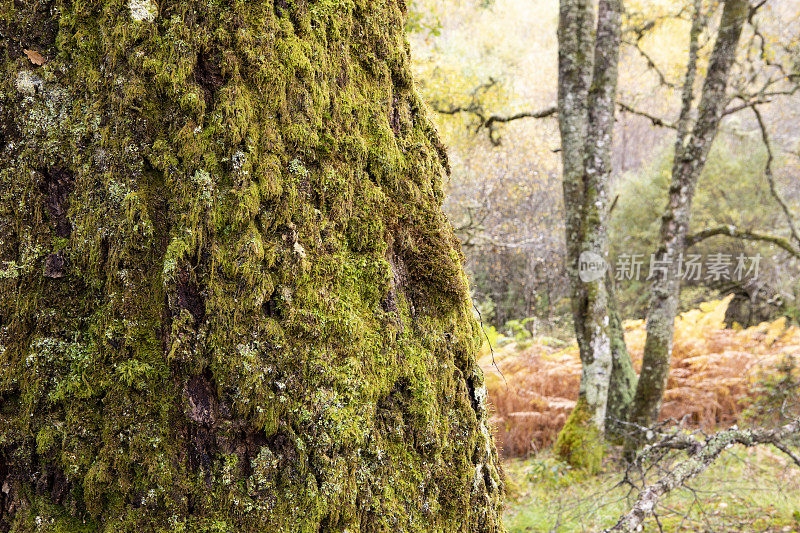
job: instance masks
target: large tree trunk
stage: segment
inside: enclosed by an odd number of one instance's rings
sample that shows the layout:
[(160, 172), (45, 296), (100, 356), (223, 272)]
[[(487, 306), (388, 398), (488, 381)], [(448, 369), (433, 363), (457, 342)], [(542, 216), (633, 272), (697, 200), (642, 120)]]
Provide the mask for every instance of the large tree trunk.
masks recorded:
[(473, 320), (457, 242), (439, 206), (448, 161), (412, 84), (404, 32), (404, 2), (165, 1), (12, 2), (2, 1), (0, 122), (0, 530), (119, 531), (494, 531), (500, 529), (501, 485), (493, 442), (487, 428), (483, 377), (474, 360), (481, 333)]
[(748, 12), (747, 0), (725, 0), (720, 26), (705, 80), (694, 126), (689, 126), (699, 36), (702, 29), (699, 24), (700, 14), (696, 11), (690, 49), (690, 61), (684, 88), (682, 112), (679, 120), (668, 203), (662, 219), (660, 247), (655, 256), (660, 268), (654, 269), (655, 275), (647, 317), (647, 333), (641, 371), (630, 415), (633, 430), (625, 444), (629, 455), (639, 444), (643, 433), (635, 429), (651, 425), (658, 417), (671, 359), (674, 323), (677, 312), (681, 283), (680, 261), (686, 248), (686, 237), (689, 226), (692, 201), (699, 176), (703, 169), (727, 102), (726, 89), (731, 68), (736, 58), (736, 50)]

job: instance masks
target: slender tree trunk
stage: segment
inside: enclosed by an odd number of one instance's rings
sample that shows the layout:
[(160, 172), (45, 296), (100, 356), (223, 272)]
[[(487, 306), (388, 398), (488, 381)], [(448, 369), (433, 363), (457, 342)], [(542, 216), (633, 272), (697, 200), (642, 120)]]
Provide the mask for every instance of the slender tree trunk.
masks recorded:
[[(598, 18), (595, 42), (593, 79), (588, 95), (588, 121), (584, 152), (583, 186), (582, 247), (581, 253), (591, 253), (608, 263), (607, 217), (608, 213), (608, 184), (611, 174), (611, 156), (613, 148), (613, 132), (620, 42), (621, 4), (618, 0), (601, 0), (598, 5)], [(582, 326), (584, 330), (584, 339), (590, 350), (590, 354), (583, 362), (584, 391), (588, 407), (598, 428), (604, 431), (611, 373), (613, 364), (612, 359), (609, 302), (605, 275), (601, 275), (590, 281), (582, 280), (585, 303), (585, 314)]]
[(474, 356), (481, 336), (472, 314), (457, 241), (440, 208), (448, 160), (411, 81), (402, 2), (162, 1), (13, 2), (3, 1), (0, 28), (0, 342), (0, 531), (499, 531), (502, 488), (485, 406), (486, 390)]
[(609, 438), (620, 441), (627, 431), (626, 424), (637, 383), (637, 377), (625, 342), (623, 325), (619, 313), (615, 294), (613, 277), (610, 271), (606, 274), (606, 287), (608, 292), (609, 312), (609, 328), (611, 340), (612, 366), (608, 394), (606, 417), (606, 434)]
[(562, 165), (562, 176), (565, 217), (566, 269), (569, 281), (574, 327), (582, 361), (586, 360), (590, 351), (587, 345), (582, 325), (585, 312), (583, 288), (578, 271), (579, 258), (582, 248), (583, 203), (584, 189), (583, 181), (586, 137), (588, 125), (588, 93), (592, 75), (592, 34), (593, 20), (591, 4), (588, 0), (561, 0), (560, 5), (560, 15), (558, 32), (559, 48), (558, 114), (561, 139)]
[[(667, 207), (662, 219), (660, 247), (655, 256), (658, 266), (652, 286), (652, 294), (647, 316), (647, 334), (641, 371), (629, 419), (634, 429), (626, 443), (628, 453), (640, 445), (641, 432), (634, 430), (638, 427), (647, 427), (657, 419), (670, 365), (674, 327), (680, 292), (680, 259), (684, 253), (691, 212), (691, 206), (697, 181), (703, 169), (727, 102), (726, 89), (731, 68), (736, 58), (736, 50), (748, 12), (747, 0), (725, 0), (720, 26), (705, 80), (694, 126), (689, 126), (696, 63), (697, 45), (700, 30), (699, 23), (695, 23), (692, 32), (689, 67), (684, 88), (682, 112), (680, 117)], [(700, 14), (696, 13), (696, 21), (700, 21)]]
[[(560, 5), (559, 40), (559, 116), (562, 146), (563, 180), (567, 253), (566, 269), (570, 283), (573, 319), (582, 362), (581, 402), (585, 402), (595, 425), (602, 433), (609, 408), (615, 418), (625, 410), (632, 394), (634, 375), (619, 324), (611, 319), (616, 304), (609, 299), (608, 277), (602, 276), (587, 283), (580, 279), (578, 269), (582, 252), (591, 252), (606, 261), (608, 254), (606, 228), (607, 208), (607, 185), (611, 172), (611, 156), (619, 47), (621, 5), (615, 0), (601, 2), (598, 9), (597, 36), (592, 37), (592, 29), (595, 25), (591, 3), (578, 0), (564, 0)], [(627, 386), (628, 390), (620, 394), (612, 393), (613, 399), (609, 405), (609, 388), (612, 380), (616, 386)]]
[(582, 364), (580, 395), (578, 403), (556, 443), (556, 452), (569, 461), (592, 469), (599, 454), (587, 452), (587, 448), (601, 448), (605, 432), (614, 433), (629, 404), (635, 384), (635, 376), (625, 344), (608, 275), (601, 274), (583, 280), (578, 269), (585, 253), (607, 264), (608, 252), (607, 226), (608, 204), (608, 183), (611, 173), (611, 158), (620, 38), (621, 4), (616, 0), (602, 0), (598, 6), (596, 38), (591, 35), (595, 25), (591, 3), (578, 0), (563, 0), (560, 5), (559, 40), (559, 116), (561, 132), (567, 256), (566, 268), (570, 282), (573, 318)]

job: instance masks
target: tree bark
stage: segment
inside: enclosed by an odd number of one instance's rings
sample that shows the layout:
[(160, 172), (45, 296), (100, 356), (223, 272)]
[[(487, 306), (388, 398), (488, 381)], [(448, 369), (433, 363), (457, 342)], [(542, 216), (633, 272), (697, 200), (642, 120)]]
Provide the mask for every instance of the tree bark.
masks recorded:
[[(595, 40), (592, 83), (588, 95), (588, 117), (587, 134), (584, 144), (582, 239), (582, 252), (590, 252), (602, 258), (608, 266), (608, 239), (607, 235), (608, 201), (608, 184), (611, 174), (611, 153), (613, 149), (613, 133), (621, 28), (621, 3), (617, 0), (601, 0), (598, 5), (598, 20)], [(604, 431), (612, 366), (609, 300), (606, 285), (606, 276), (602, 275), (592, 281), (584, 281), (582, 289), (585, 295), (585, 314), (582, 324), (585, 340), (590, 350), (590, 354), (583, 363), (582, 381), (588, 406), (593, 415), (596, 425)]]
[(684, 86), (682, 110), (679, 122), (668, 202), (661, 226), (661, 241), (655, 259), (663, 269), (656, 269), (651, 291), (651, 298), (647, 316), (647, 332), (642, 367), (629, 419), (634, 429), (625, 444), (628, 454), (641, 444), (642, 433), (634, 428), (647, 427), (657, 419), (670, 365), (675, 320), (679, 298), (681, 275), (679, 271), (680, 258), (685, 250), (693, 197), (697, 181), (703, 169), (727, 102), (726, 89), (731, 68), (736, 58), (736, 50), (748, 12), (747, 0), (725, 0), (720, 25), (703, 87), (695, 124), (690, 126), (691, 107), (697, 56), (700, 14), (696, 13), (692, 33), (689, 66)]
[(577, 341), (583, 362), (589, 352), (584, 335), (582, 324), (584, 314), (582, 285), (578, 273), (578, 262), (582, 247), (582, 227), (584, 196), (583, 178), (588, 117), (588, 92), (592, 76), (592, 32), (593, 20), (591, 3), (586, 0), (561, 0), (560, 5), (560, 15), (558, 32), (559, 50), (558, 115), (561, 140), (562, 166), (562, 179), (565, 215), (566, 270), (570, 284), (571, 305)]
[(608, 293), (612, 365), (608, 393), (605, 428), (606, 436), (613, 440), (621, 442), (627, 431), (626, 422), (637, 384), (637, 377), (624, 337), (624, 329), (619, 313), (615, 294), (613, 277), (610, 271), (606, 274), (606, 289)]
[(607, 262), (608, 248), (606, 230), (608, 203), (607, 184), (612, 171), (610, 159), (613, 142), (613, 130), (620, 37), (621, 4), (615, 0), (604, 0), (599, 3), (596, 38), (591, 35), (595, 25), (591, 3), (580, 0), (563, 0), (560, 4), (559, 39), (559, 121), (562, 143), (563, 185), (567, 255), (566, 269), (570, 283), (573, 320), (582, 363), (582, 373), (580, 394), (594, 424), (601, 433), (605, 431), (608, 420), (618, 420), (626, 410), (632, 395), (635, 377), (622, 333), (607, 275), (584, 283), (578, 271), (581, 254), (589, 251)]
[(486, 389), (474, 356), (482, 334), (473, 319), (457, 241), (440, 208), (448, 165), (443, 147), (412, 84), (404, 32), (404, 3), (243, 1), (228, 3), (168, 0), (7, 2), (2, 2), (0, 113), (0, 530), (117, 531), (500, 531), (502, 485), (485, 407)]

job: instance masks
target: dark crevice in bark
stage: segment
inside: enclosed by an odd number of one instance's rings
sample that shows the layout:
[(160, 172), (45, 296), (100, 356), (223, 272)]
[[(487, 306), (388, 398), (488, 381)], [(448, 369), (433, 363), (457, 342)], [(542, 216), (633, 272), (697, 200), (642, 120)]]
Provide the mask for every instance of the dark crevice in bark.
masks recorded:
[(202, 90), (207, 110), (213, 102), (215, 94), (224, 84), (224, 80), (220, 66), (222, 58), (219, 53), (213, 53), (205, 49), (198, 52), (194, 76), (195, 82), (199, 85)]
[(188, 447), (187, 452), (189, 468), (194, 472), (201, 470), (205, 471), (206, 476), (210, 475), (212, 466), (219, 453), (216, 426), (218, 418), (218, 402), (216, 392), (216, 386), (211, 370), (207, 369), (199, 375), (191, 377), (187, 382), (184, 389), (187, 421), (187, 437)]
[(25, 2), (31, 6), (22, 7), (22, 2), (18, 1), (14, 2), (17, 9), (29, 10), (26, 17), (10, 17), (0, 23), (0, 40), (5, 46), (5, 50), (10, 57), (21, 57), (25, 49), (34, 50), (46, 58), (50, 55), (49, 52), (55, 45), (59, 27), (59, 20), (54, 6), (55, 1), (45, 1), (35, 2)]
[(395, 96), (390, 107), (389, 114), (389, 120), (392, 130), (397, 137), (401, 136), (401, 124), (400, 107), (401, 103), (396, 96)]
[(48, 255), (45, 260), (44, 267), (44, 276), (49, 278), (56, 279), (64, 277), (68, 266), (68, 261), (61, 252), (57, 252)]
[(72, 231), (72, 225), (67, 216), (69, 205), (69, 196), (72, 192), (74, 180), (72, 172), (63, 166), (53, 166), (55, 167), (37, 169), (40, 176), (39, 185), (40, 192), (44, 195), (45, 206), (49, 217), (53, 233), (57, 237), (68, 238)]
[(43, 496), (48, 496), (53, 503), (60, 505), (64, 503), (71, 490), (72, 485), (67, 479), (63, 471), (51, 465), (46, 465), (36, 480), (35, 487), (36, 494)]
[(282, 302), (277, 291), (272, 293), (271, 297), (262, 304), (262, 310), (266, 316), (279, 320), (284, 319), (284, 314), (282, 308)]
[(479, 413), (480, 408), (479, 401), (476, 395), (476, 376), (470, 376), (465, 380), (467, 387), (471, 404), (473, 409), (477, 413), (475, 414)]
[(201, 287), (192, 278), (190, 268), (184, 265), (180, 270), (176, 289), (177, 297), (177, 302), (179, 310), (185, 309), (191, 314), (195, 321), (196, 326), (203, 322), (206, 313), (205, 302)]

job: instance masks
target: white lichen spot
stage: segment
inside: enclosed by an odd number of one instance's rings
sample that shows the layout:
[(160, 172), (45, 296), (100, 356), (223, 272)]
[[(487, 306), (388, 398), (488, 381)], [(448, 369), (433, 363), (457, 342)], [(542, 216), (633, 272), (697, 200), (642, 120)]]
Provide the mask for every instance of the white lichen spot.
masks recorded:
[(206, 170), (203, 169), (196, 171), (192, 178), (193, 182), (199, 186), (199, 197), (207, 207), (211, 206), (214, 193), (214, 183), (209, 173)]
[(478, 490), (482, 478), (482, 474), (483, 464), (478, 463), (475, 467), (475, 476), (473, 482), (473, 490)]
[(16, 80), (16, 89), (22, 93), (32, 96), (36, 95), (42, 88), (42, 82), (31, 70), (23, 70), (18, 73)]
[(481, 410), (485, 409), (486, 400), (488, 396), (488, 392), (484, 384), (475, 389), (474, 393), (475, 399)]
[(484, 420), (480, 420), (480, 431), (484, 439), (484, 443), (487, 463), (491, 464), (493, 448), (492, 447), (492, 438)]
[(144, 21), (151, 22), (156, 19), (157, 11), (157, 5), (151, 0), (129, 0), (128, 5), (131, 17), (135, 21), (140, 22)]
[(305, 167), (300, 159), (296, 158), (289, 163), (289, 172), (301, 178), (307, 178), (309, 174), (308, 170)]
[(247, 161), (247, 156), (242, 150), (238, 150), (232, 155), (231, 159), (233, 170), (233, 172), (237, 174), (242, 172)]

